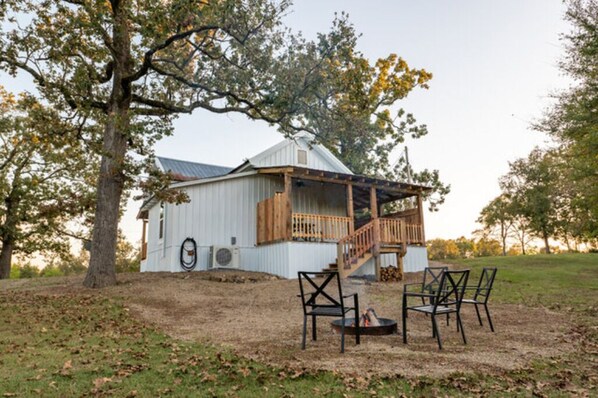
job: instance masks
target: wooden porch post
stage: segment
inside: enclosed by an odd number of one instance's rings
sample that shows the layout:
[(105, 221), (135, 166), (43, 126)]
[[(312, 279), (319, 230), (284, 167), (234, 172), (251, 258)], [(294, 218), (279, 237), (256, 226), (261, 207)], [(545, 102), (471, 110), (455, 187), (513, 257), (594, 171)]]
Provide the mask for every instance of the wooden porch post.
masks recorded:
[(371, 218), (374, 219), (378, 218), (378, 206), (377, 199), (376, 190), (375, 186), (371, 186), (370, 191), (370, 202)]
[(146, 232), (148, 221), (149, 220), (143, 219), (142, 229), (141, 250), (141, 260), (145, 260), (147, 257), (147, 247), (146, 236)]
[(291, 241), (293, 232), (292, 227), (292, 202), (291, 198), (292, 190), (292, 179), (289, 174), (285, 173), (284, 176), (284, 183), (285, 203), (285, 207), (284, 211), (285, 217), (285, 236), (287, 241)]
[(352, 234), (354, 231), (354, 214), (353, 193), (352, 184), (347, 184), (346, 188), (347, 204), (347, 217), (351, 218), (349, 225), (349, 234)]
[(403, 256), (402, 253), (396, 253), (397, 266), (398, 272), (398, 276), (399, 280), (403, 280), (404, 274)]
[(425, 235), (424, 220), (423, 209), (423, 201), (421, 193), (417, 195), (417, 199), (419, 215), (419, 220), (421, 229), (422, 237), (422, 245), (426, 246), (424, 245), (426, 244)]
[(380, 270), (381, 266), (380, 249), (380, 227), (378, 219), (378, 205), (377, 200), (376, 187), (372, 185), (370, 189), (370, 205), (371, 217), (374, 222), (373, 234), (374, 236), (374, 243), (373, 254), (375, 261), (375, 273), (376, 281), (380, 281)]

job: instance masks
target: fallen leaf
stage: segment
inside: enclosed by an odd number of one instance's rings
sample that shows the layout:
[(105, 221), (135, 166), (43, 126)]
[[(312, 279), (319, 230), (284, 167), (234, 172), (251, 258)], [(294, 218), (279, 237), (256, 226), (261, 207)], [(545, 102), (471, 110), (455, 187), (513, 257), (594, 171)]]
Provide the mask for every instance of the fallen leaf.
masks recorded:
[(93, 381), (93, 384), (95, 388), (99, 388), (100, 387), (104, 384), (112, 381), (112, 379), (111, 378), (103, 377), (102, 378), (98, 378)]

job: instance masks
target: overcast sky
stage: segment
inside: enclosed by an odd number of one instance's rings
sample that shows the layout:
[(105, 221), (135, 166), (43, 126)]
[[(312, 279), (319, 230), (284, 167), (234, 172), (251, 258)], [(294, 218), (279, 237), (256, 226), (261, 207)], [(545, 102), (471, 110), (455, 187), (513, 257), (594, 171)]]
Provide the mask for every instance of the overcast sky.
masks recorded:
[[(545, 145), (546, 137), (529, 129), (530, 122), (539, 117), (550, 102), (549, 93), (566, 86), (567, 82), (556, 66), (564, 51), (558, 35), (569, 30), (562, 18), (565, 10), (561, 0), (470, 0), (400, 1), (296, 0), (284, 22), (293, 29), (302, 31), (307, 38), (315, 38), (316, 33), (328, 30), (336, 12), (346, 11), (356, 30), (362, 34), (357, 46), (371, 61), (395, 52), (405, 59), (411, 67), (424, 68), (434, 74), (429, 90), (415, 90), (400, 106), (413, 113), (420, 122), (428, 125), (429, 134), (421, 139), (407, 141), (411, 163), (416, 170), (427, 168), (440, 170), (441, 179), (453, 187), (445, 203), (435, 214), (426, 213), (426, 238), (455, 238), (462, 235), (469, 236), (477, 227), (475, 221), (483, 207), (499, 193), (497, 179), (508, 170), (508, 162), (524, 156), (536, 145)], [(162, 156), (227, 166), (235, 166), (279, 141), (283, 138), (274, 127), (236, 115), (216, 115), (203, 111), (177, 119), (175, 134), (157, 144), (156, 153)], [(140, 203), (130, 203), (121, 226), (131, 241), (139, 241), (142, 223), (134, 218)], [(28, 85), (1, 74), (0, 83), (13, 91)], [(394, 154), (393, 160), (399, 156), (401, 149)]]

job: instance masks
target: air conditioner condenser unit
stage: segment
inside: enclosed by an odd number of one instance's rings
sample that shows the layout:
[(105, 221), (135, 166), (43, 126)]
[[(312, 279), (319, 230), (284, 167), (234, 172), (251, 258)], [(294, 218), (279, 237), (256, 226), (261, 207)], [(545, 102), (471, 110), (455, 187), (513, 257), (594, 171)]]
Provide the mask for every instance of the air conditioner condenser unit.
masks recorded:
[(212, 246), (210, 250), (210, 268), (239, 268), (240, 264), (239, 257), (240, 259), (240, 251), (239, 247), (235, 246)]

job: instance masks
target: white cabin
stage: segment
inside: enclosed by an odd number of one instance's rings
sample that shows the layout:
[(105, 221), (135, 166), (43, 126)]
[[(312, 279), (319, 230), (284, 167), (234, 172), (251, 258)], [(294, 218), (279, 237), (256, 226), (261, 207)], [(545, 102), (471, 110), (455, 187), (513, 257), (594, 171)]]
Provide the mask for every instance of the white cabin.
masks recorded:
[[(143, 222), (141, 272), (167, 271), (178, 272), (185, 270), (182, 264), (196, 271), (218, 268), (232, 268), (270, 273), (287, 278), (296, 278), (298, 271), (338, 270), (341, 276), (372, 274), (378, 276), (380, 267), (397, 266), (407, 272), (420, 271), (428, 265), (423, 224), (422, 194), (430, 188), (420, 186), (355, 175), (324, 146), (312, 143), (309, 135), (303, 134), (285, 140), (244, 162), (235, 169), (157, 157), (158, 167), (171, 172), (177, 181), (171, 187), (186, 191), (190, 201), (182, 204), (161, 203), (154, 196), (144, 202), (138, 216)], [(383, 215), (383, 204), (402, 200), (410, 209)]]

